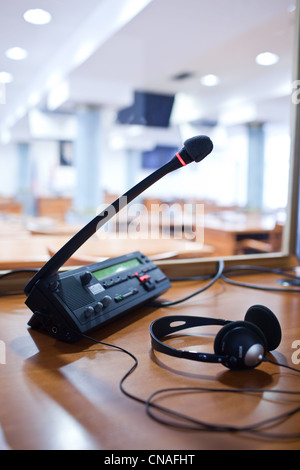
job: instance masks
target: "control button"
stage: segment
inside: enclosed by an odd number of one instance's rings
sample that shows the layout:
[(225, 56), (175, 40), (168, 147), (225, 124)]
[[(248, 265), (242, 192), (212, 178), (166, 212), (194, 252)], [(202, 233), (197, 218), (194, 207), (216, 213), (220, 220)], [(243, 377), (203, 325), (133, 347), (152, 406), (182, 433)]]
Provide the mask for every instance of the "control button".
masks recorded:
[(155, 283), (159, 283), (162, 282), (167, 279), (167, 276), (164, 275), (154, 281), (157, 282)]
[(94, 308), (91, 306), (90, 306), (86, 308), (84, 312), (86, 318), (90, 318), (94, 312)]
[(138, 276), (140, 281), (141, 282), (143, 283), (151, 281), (150, 280), (150, 276), (147, 274), (145, 274), (141, 276)]
[(53, 292), (58, 289), (59, 286), (59, 282), (56, 280), (52, 281), (49, 284), (49, 289)]
[(87, 285), (91, 281), (93, 277), (91, 272), (87, 271), (85, 273), (80, 276), (81, 282), (83, 286)]
[(117, 303), (133, 295), (138, 293), (138, 289), (134, 288), (136, 289), (131, 289), (131, 290), (121, 295), (119, 295), (115, 296), (115, 300)]
[(148, 271), (151, 271), (157, 269), (157, 266), (152, 264), (150, 266), (149, 264)]
[(155, 285), (151, 280), (151, 277), (147, 274), (143, 274), (145, 275), (137, 275), (137, 276), (139, 280), (147, 291), (149, 291), (154, 290), (156, 286)]
[(122, 295), (122, 297), (123, 299), (128, 297), (137, 293), (138, 291), (137, 289), (133, 289), (129, 291)]
[(97, 303), (94, 307), (95, 314), (96, 313), (100, 313), (103, 308), (103, 303), (99, 302), (97, 302)]
[(109, 286), (118, 284), (123, 282), (127, 280), (128, 279), (127, 275), (125, 276), (118, 276), (115, 278), (114, 279), (112, 282), (113, 282), (113, 284), (109, 284)]
[(155, 289), (156, 287), (154, 283), (152, 282), (146, 282), (142, 285), (144, 285), (144, 287), (147, 291), (151, 291)]
[(112, 301), (112, 298), (110, 296), (106, 296), (102, 299), (102, 303), (104, 307), (105, 307), (109, 306)]

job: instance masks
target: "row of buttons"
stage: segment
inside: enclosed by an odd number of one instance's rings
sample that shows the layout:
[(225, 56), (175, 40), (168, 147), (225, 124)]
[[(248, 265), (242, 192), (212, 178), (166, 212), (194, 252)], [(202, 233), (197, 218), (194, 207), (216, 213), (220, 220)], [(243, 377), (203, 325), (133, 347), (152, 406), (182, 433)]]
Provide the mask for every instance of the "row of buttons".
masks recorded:
[[(148, 274), (138, 275), (140, 274), (136, 273), (132, 277), (137, 277), (146, 290), (149, 291), (155, 289), (155, 284), (163, 281), (168, 278), (164, 275), (161, 277), (155, 280), (155, 282), (152, 280)], [(139, 292), (137, 288), (132, 288), (134, 289), (131, 289), (127, 292), (123, 294), (117, 295), (114, 298), (115, 302), (119, 303), (121, 301)]]
[(112, 278), (106, 281), (102, 281), (103, 288), (104, 287), (110, 287), (116, 285), (125, 281), (128, 280), (128, 276), (126, 275), (122, 276), (118, 276), (114, 278)]
[(152, 265), (149, 266), (144, 268), (143, 268), (140, 273), (136, 272), (128, 275), (122, 275), (114, 277), (108, 280), (102, 281), (102, 284), (105, 288), (113, 286), (121, 283), (141, 275), (154, 269), (156, 269), (156, 266)]
[(96, 313), (97, 314), (101, 312), (103, 308), (109, 306), (112, 301), (112, 298), (109, 296), (105, 296), (102, 300), (98, 302), (93, 306), (89, 306), (85, 309), (84, 314), (86, 318), (90, 318), (92, 315)]
[(126, 299), (131, 296), (138, 293), (138, 289), (134, 288), (123, 294), (115, 296), (114, 300), (118, 303), (123, 300)]

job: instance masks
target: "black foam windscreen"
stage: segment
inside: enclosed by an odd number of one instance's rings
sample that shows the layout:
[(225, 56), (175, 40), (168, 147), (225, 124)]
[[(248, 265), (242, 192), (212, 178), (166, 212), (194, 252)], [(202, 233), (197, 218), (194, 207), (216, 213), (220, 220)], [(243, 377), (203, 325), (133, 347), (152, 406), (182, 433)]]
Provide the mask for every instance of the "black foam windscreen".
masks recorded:
[(201, 136), (196, 136), (186, 140), (184, 143), (184, 147), (186, 151), (193, 161), (199, 162), (212, 152), (213, 148), (213, 144), (210, 138), (204, 135), (199, 135)]
[(263, 333), (266, 339), (267, 343), (267, 350), (270, 351), (275, 350), (279, 345), (281, 341), (282, 334), (280, 325), (278, 320), (274, 313), (269, 309), (265, 306), (261, 305), (254, 305), (247, 310), (245, 317), (245, 321), (252, 323), (259, 327)]

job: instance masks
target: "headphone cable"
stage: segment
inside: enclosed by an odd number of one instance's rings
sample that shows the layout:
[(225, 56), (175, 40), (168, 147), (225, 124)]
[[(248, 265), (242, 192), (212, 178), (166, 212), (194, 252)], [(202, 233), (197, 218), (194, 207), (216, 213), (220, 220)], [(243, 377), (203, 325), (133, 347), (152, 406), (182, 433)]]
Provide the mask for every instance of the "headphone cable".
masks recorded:
[(221, 278), (224, 268), (224, 261), (222, 260), (218, 260), (217, 265), (217, 272), (205, 286), (193, 293), (188, 295), (184, 298), (173, 301), (159, 302), (152, 302), (147, 304), (147, 306), (163, 307), (176, 305), (183, 302), (188, 300), (193, 297), (200, 294), (212, 286), (217, 280)]
[[(160, 389), (154, 392), (146, 399), (137, 396), (127, 391), (124, 386), (124, 382), (136, 369), (138, 365), (138, 360), (136, 356), (128, 350), (119, 346), (104, 342), (84, 334), (80, 334), (85, 338), (99, 344), (110, 347), (124, 353), (133, 359), (134, 363), (123, 376), (119, 383), (120, 390), (124, 395), (133, 400), (144, 405), (146, 412), (150, 418), (159, 423), (170, 427), (192, 431), (211, 431), (218, 432), (249, 433), (263, 438), (272, 439), (300, 439), (300, 433), (288, 433), (280, 434), (270, 433), (259, 430), (283, 421), (299, 412), (300, 412), (300, 405), (288, 411), (264, 420), (259, 421), (250, 425), (238, 427), (233, 425), (208, 423), (155, 403), (154, 399), (163, 394), (180, 392), (181, 393), (195, 392), (208, 393), (236, 393), (247, 394), (267, 393), (291, 395), (300, 395), (300, 391), (293, 391), (274, 389), (267, 390), (263, 389), (233, 389), (206, 387), (178, 387)], [(268, 362), (277, 366), (287, 368), (300, 374), (300, 370), (281, 363), (274, 362), (264, 357), (263, 361)], [(164, 419), (153, 412), (155, 410), (173, 419)], [(182, 420), (184, 423), (177, 421)]]
[(240, 265), (224, 270), (221, 275), (221, 279), (225, 282), (231, 285), (235, 286), (248, 288), (265, 291), (271, 292), (288, 293), (299, 293), (300, 289), (292, 288), (281, 288), (277, 287), (261, 286), (249, 283), (241, 282), (230, 279), (226, 274), (235, 273), (241, 275), (243, 271), (253, 271), (263, 273), (278, 274), (295, 280), (299, 280), (298, 276), (288, 273), (280, 269), (272, 269), (255, 266)]

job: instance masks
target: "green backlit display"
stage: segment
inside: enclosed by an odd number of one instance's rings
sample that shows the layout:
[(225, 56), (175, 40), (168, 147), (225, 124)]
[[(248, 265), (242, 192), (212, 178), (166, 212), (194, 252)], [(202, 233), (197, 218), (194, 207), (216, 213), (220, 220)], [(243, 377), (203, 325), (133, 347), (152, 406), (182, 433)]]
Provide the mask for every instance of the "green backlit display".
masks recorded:
[(108, 276), (113, 275), (120, 272), (133, 267), (137, 266), (142, 263), (136, 258), (134, 258), (114, 265), (96, 271), (92, 273), (97, 279), (101, 279)]

